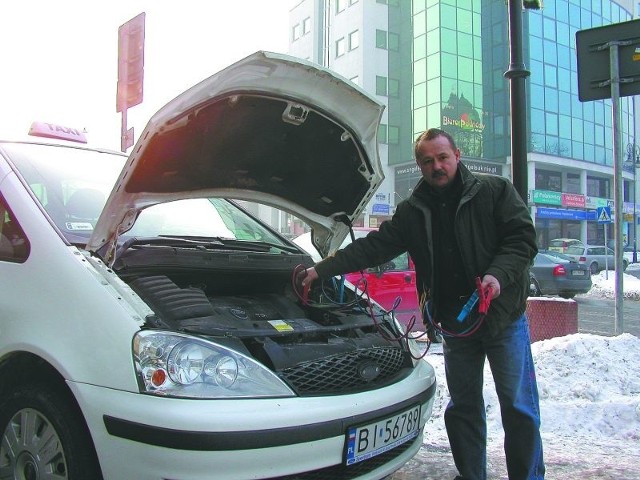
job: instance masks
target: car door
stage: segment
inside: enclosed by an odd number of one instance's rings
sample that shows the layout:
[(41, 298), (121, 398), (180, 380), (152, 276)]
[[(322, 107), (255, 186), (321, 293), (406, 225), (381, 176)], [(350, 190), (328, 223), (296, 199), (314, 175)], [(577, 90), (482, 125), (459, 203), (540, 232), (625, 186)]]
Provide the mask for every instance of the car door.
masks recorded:
[[(367, 283), (367, 290), (370, 296), (384, 308), (390, 310), (395, 306), (395, 315), (405, 327), (414, 318), (415, 329), (422, 330), (423, 328), (416, 288), (416, 277), (414, 265), (409, 255), (405, 252), (386, 264), (379, 267), (368, 269), (362, 273)], [(356, 283), (360, 277), (360, 273), (353, 273), (346, 276), (349, 281)]]
[(606, 263), (610, 260), (606, 258), (605, 249), (606, 247), (602, 246), (596, 247), (590, 247), (587, 254), (588, 258), (590, 258), (598, 264), (599, 270), (603, 270), (611, 264)]

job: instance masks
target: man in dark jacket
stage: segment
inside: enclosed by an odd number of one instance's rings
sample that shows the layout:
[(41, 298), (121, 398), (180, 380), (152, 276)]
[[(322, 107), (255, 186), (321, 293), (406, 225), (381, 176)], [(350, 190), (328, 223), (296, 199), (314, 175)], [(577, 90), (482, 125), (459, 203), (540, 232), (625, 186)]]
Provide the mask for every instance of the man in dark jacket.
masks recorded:
[[(482, 391), (485, 358), (489, 361), (501, 409), (509, 480), (543, 480), (545, 471), (539, 430), (540, 418), (538, 395), (525, 310), (529, 284), (528, 270), (537, 251), (535, 228), (527, 208), (511, 183), (502, 177), (472, 174), (460, 161), (460, 154), (451, 135), (439, 129), (430, 129), (420, 135), (415, 142), (415, 158), (423, 176), (410, 197), (399, 204), (393, 217), (363, 239), (359, 239), (307, 270), (303, 286), (320, 277), (326, 278), (382, 264), (407, 251), (415, 262), (417, 290), (425, 312), (425, 324), (428, 330), (436, 329), (444, 335), (443, 347), (447, 384), (451, 398), (445, 412), (445, 423), (455, 463), (460, 475), (459, 480), (486, 480), (486, 417)], [(481, 318), (476, 308), (460, 322), (457, 317), (476, 288), (475, 280), (479, 276), (483, 289), (490, 289), (491, 302), (487, 315)]]

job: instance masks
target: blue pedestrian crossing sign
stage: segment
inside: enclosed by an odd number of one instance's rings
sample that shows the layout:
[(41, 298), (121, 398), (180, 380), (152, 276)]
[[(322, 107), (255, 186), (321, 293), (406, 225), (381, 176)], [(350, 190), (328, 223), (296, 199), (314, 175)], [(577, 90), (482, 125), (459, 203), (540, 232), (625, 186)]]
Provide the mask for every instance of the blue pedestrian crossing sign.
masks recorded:
[(597, 222), (602, 224), (607, 223), (611, 223), (611, 208), (608, 206), (604, 207), (597, 207), (597, 211), (596, 214), (597, 218)]

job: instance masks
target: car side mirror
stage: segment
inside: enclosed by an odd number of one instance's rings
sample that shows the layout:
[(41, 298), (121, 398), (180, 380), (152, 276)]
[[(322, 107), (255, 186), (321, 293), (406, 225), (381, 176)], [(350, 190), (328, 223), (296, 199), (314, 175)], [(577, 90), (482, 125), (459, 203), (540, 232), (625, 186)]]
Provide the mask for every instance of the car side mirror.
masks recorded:
[(381, 265), (377, 268), (377, 276), (380, 277), (384, 274), (384, 272), (391, 270), (395, 270), (396, 267), (394, 262), (390, 261)]

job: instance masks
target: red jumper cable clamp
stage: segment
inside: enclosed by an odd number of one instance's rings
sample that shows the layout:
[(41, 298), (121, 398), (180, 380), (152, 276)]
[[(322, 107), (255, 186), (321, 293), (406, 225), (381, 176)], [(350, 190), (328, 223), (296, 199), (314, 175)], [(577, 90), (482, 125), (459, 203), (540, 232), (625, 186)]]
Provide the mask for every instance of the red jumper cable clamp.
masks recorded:
[(492, 287), (483, 288), (482, 281), (480, 277), (476, 277), (476, 286), (479, 298), (478, 311), (479, 315), (486, 315), (488, 311), (491, 301)]
[(478, 304), (478, 313), (482, 316), (486, 315), (491, 301), (491, 287), (483, 288), (481, 278), (476, 276), (476, 289), (471, 296), (460, 312), (457, 318), (458, 322), (462, 322), (466, 319), (473, 308)]

